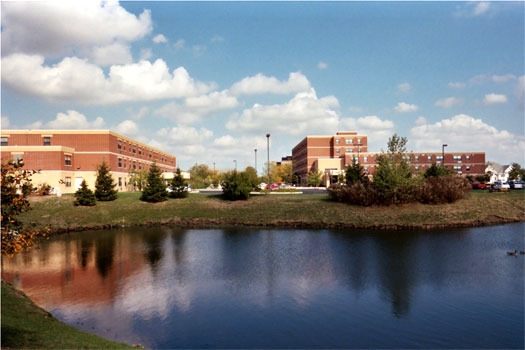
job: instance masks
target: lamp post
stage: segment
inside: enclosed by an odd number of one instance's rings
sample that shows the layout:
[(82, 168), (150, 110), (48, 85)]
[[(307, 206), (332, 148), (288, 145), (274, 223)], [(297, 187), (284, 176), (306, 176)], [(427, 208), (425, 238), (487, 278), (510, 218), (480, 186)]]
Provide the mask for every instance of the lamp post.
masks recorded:
[(254, 149), (255, 157), (255, 166), (256, 174), (258, 173), (257, 168), (257, 149)]
[(216, 164), (214, 161), (213, 166), (213, 171), (215, 175), (215, 164)]
[(267, 142), (267, 170), (268, 182), (270, 182), (270, 171), (269, 148), (269, 142), (270, 134), (268, 133), (266, 134)]
[(235, 160), (232, 161), (235, 163), (235, 171), (237, 171), (237, 161)]
[(449, 144), (443, 144), (442, 147), (442, 166), (445, 166), (444, 151), (445, 147), (449, 146), (447, 145)]

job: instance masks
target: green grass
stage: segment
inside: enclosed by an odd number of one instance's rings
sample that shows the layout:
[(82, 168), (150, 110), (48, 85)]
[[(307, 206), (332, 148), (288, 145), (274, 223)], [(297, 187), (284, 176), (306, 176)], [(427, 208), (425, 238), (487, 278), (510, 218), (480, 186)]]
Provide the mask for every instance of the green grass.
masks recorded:
[(35, 305), (26, 295), (17, 290), (11, 285), (2, 281), (1, 288), (1, 345), (2, 349), (12, 348), (15, 349), (128, 349), (133, 347), (128, 345), (107, 340), (91, 334), (80, 331), (59, 321), (51, 316), (51, 314)]
[(472, 191), (467, 198), (451, 204), (430, 205), (416, 204), (399, 205), (386, 207), (360, 207), (330, 201), (327, 195), (256, 195), (245, 201), (224, 201), (219, 195), (199, 194), (192, 193), (187, 199), (171, 199), (165, 202), (153, 204), (139, 201), (140, 193), (119, 193), (118, 200), (111, 202), (99, 202), (93, 207), (73, 207), (73, 196), (64, 196), (59, 200), (55, 197), (39, 197), (31, 199), (32, 210), (21, 215), (21, 220), (26, 223), (32, 223), (38, 227), (48, 227), (55, 232), (102, 228), (168, 224), (197, 227), (224, 226), (230, 225), (300, 227), (413, 228), (437, 228), (447, 226), (475, 226), (510, 222), (525, 221), (525, 191), (513, 191), (506, 193), (490, 193), (486, 191)]

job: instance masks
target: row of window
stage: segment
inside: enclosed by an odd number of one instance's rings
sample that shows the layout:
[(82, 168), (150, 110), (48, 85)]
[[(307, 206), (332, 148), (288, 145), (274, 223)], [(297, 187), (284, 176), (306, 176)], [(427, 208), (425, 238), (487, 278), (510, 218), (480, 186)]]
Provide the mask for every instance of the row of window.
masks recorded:
[[(345, 140), (345, 144), (352, 144), (354, 143), (354, 139), (348, 138), (350, 139), (343, 139)], [(335, 139), (335, 143), (338, 144), (340, 144), (341, 139)], [(360, 145), (361, 143), (361, 138), (358, 138), (357, 140), (357, 144)]]
[[(51, 144), (51, 137), (47, 136), (44, 136), (43, 139), (43, 145), (46, 146), (50, 146)], [(3, 146), (8, 146), (9, 144), (8, 139), (10, 138), (6, 137), (1, 137), (1, 140), (0, 145)]]

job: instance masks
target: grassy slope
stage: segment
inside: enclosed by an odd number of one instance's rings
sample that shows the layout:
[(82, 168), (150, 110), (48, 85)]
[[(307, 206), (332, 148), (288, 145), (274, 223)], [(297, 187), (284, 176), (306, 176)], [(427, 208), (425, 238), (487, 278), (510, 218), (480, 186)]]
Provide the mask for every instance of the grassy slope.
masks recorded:
[(2, 349), (10, 348), (49, 349), (116, 349), (133, 348), (125, 344), (110, 341), (91, 334), (80, 331), (57, 320), (51, 316), (48, 312), (38, 307), (23, 293), (15, 289), (12, 285), (2, 282), (1, 289), (1, 345)]
[(525, 221), (525, 191), (514, 191), (507, 193), (490, 193), (486, 191), (473, 191), (467, 198), (452, 204), (434, 205), (413, 204), (385, 207), (358, 207), (329, 201), (327, 195), (263, 195), (255, 196), (246, 201), (224, 201), (218, 195), (192, 194), (186, 199), (171, 199), (165, 202), (153, 204), (139, 201), (140, 193), (121, 193), (115, 202), (99, 202), (93, 207), (73, 207), (73, 196), (64, 196), (59, 200), (55, 197), (41, 197), (32, 199), (32, 210), (22, 215), (21, 219), (26, 223), (33, 222), (39, 227), (51, 227), (54, 231), (155, 224), (177, 224), (191, 226), (236, 225), (272, 226), (295, 227), (293, 226), (315, 227), (402, 228), (435, 228), (451, 226), (474, 226), (510, 222)]

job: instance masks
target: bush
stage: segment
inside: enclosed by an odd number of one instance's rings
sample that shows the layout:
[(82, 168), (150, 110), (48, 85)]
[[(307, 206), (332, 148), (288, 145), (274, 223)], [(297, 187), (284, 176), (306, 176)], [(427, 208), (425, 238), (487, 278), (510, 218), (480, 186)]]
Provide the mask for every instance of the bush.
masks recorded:
[(428, 204), (434, 204), (451, 203), (456, 201), (465, 197), (472, 187), (467, 179), (459, 176), (440, 176), (434, 177), (428, 177), (421, 188), (418, 194), (420, 202)]
[(234, 171), (232, 172), (226, 173), (221, 183), (223, 191), (223, 198), (230, 200), (245, 200), (250, 197), (250, 193), (253, 189), (253, 185), (250, 180), (249, 176), (244, 172), (240, 172)]
[(370, 186), (368, 182), (354, 182), (349, 185), (340, 185), (336, 184), (331, 186), (328, 190), (329, 198), (335, 201), (341, 202), (354, 205), (367, 206), (379, 204), (379, 197), (374, 187)]
[(89, 189), (87, 184), (85, 180), (83, 180), (81, 184), (79, 189), (75, 192), (75, 198), (74, 205), (77, 206), (92, 206), (96, 205), (96, 197), (94, 193), (91, 189)]

